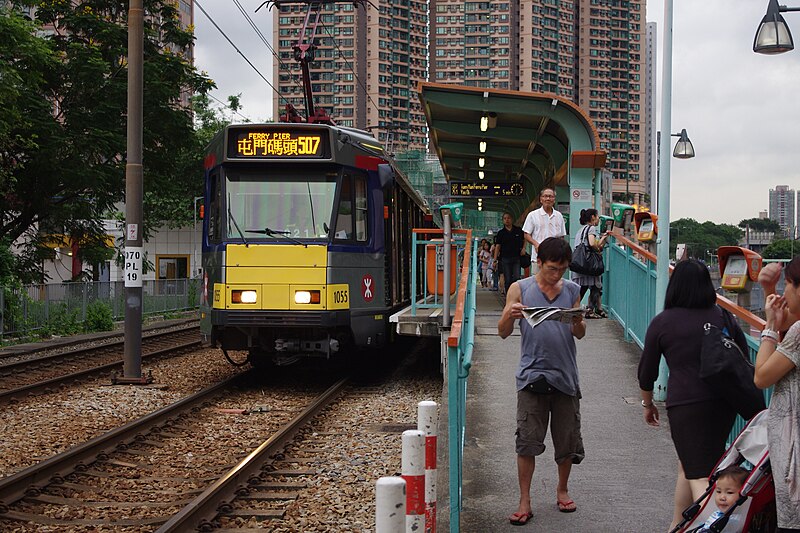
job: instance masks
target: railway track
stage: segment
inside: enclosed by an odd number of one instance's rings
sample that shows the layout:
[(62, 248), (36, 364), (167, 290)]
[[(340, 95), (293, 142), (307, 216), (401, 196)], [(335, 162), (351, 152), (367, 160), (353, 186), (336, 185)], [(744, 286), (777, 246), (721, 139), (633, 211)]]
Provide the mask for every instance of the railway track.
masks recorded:
[[(248, 417), (239, 409), (224, 408), (233, 401), (248, 402), (247, 393), (234, 393), (239, 375), (10, 476), (0, 480), (0, 521), (26, 532), (41, 527), (87, 527), (101, 526), (132, 530), (183, 531), (210, 528), (220, 511), (229, 516), (254, 516), (264, 519), (281, 513), (280, 509), (270, 508), (269, 502), (291, 499), (286, 493), (298, 488), (289, 478), (304, 473), (303, 467), (284, 469), (270, 459), (283, 449), (298, 431), (340, 394), (346, 383), (344, 378), (321, 392), (283, 390), (273, 395), (268, 410), (257, 409)], [(249, 510), (234, 509), (230, 502), (235, 498), (248, 502)], [(268, 426), (268, 438), (263, 441), (264, 425)], [(233, 430), (233, 435), (221, 436)]]
[[(112, 371), (122, 366), (124, 341), (120, 341), (96, 346), (69, 347), (66, 351), (48, 354), (34, 359), (25, 359), (0, 366), (0, 404), (13, 398), (54, 389), (99, 373)], [(142, 338), (142, 360), (200, 347), (200, 337), (198, 328), (190, 327), (182, 330), (157, 333)]]

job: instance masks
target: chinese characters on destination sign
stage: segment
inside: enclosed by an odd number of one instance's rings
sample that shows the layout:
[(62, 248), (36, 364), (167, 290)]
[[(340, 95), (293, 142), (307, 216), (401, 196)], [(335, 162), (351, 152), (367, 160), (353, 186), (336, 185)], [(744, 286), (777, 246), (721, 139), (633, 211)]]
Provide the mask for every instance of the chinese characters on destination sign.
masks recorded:
[(322, 149), (321, 136), (317, 134), (309, 134), (302, 132), (246, 132), (239, 134), (236, 146), (236, 155), (247, 157), (291, 157), (295, 156), (322, 157)]

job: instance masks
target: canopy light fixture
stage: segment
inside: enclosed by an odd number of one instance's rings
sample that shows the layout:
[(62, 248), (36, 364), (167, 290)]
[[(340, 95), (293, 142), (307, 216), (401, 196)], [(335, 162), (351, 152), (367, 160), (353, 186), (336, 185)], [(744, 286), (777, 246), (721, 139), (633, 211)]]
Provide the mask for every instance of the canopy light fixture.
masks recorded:
[(485, 166), (485, 158), (483, 157), (479, 157), (478, 160), (478, 165), (481, 169), (482, 168)]
[(487, 148), (487, 144), (486, 141), (480, 141), (479, 146), (480, 153), (485, 153)]

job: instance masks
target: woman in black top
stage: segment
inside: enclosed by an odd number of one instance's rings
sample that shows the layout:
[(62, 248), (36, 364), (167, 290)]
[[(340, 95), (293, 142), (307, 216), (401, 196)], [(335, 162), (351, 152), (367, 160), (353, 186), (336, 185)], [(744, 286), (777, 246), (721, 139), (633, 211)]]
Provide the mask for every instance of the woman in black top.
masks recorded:
[[(671, 434), (679, 460), (674, 502), (674, 515), (671, 530), (681, 519), (681, 512), (704, 492), (708, 484), (707, 479), (718, 460), (724, 452), (726, 439), (732, 427), (736, 413), (730, 405), (712, 391), (699, 377), (701, 347), (704, 323), (710, 323), (722, 329), (725, 325), (722, 309), (716, 306), (716, 295), (707, 266), (691, 258), (676, 265), (667, 287), (664, 310), (651, 321), (646, 334), (645, 343), (638, 370), (645, 423), (654, 426), (659, 426), (659, 411), (652, 401), (654, 384), (659, 374), (659, 366), (662, 353), (669, 369), (666, 404)], [(746, 354), (748, 349), (745, 335), (732, 320), (734, 331), (728, 332)]]

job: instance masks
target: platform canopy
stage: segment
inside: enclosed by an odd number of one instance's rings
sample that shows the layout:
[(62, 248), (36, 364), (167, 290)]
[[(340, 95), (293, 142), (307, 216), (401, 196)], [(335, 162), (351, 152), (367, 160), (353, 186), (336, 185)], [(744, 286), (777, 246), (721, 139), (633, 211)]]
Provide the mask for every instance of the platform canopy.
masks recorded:
[[(594, 170), (605, 167), (606, 153), (600, 147), (598, 134), (590, 118), (574, 103), (552, 94), (533, 93), (424, 82), (419, 85), (419, 95), (426, 116), (433, 149), (439, 158), (453, 197), (464, 201), (466, 209), (477, 209), (478, 198), (482, 198), (482, 210), (497, 211), (509, 210), (516, 220), (538, 203), (539, 193), (543, 186), (574, 187), (572, 178), (576, 173), (584, 176), (581, 186), (582, 194), (593, 194)], [(571, 200), (559, 192), (559, 202)]]

